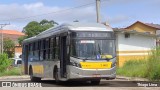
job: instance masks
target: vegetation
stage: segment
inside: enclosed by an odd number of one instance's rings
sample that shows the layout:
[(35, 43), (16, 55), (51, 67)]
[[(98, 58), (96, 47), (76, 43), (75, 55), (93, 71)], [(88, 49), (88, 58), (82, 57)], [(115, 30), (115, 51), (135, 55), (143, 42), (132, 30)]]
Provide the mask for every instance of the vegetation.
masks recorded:
[(16, 67), (13, 67), (12, 64), (13, 63), (11, 59), (10, 61), (7, 54), (0, 54), (0, 76), (4, 76), (15, 75), (21, 75), (21, 73), (20, 68)]
[(4, 40), (4, 53), (8, 54), (8, 57), (11, 58), (14, 56), (14, 51), (15, 45), (14, 41), (10, 40), (12, 39), (6, 38)]
[(8, 55), (6, 54), (0, 54), (0, 71), (1, 73), (7, 70), (7, 69), (12, 63), (12, 61), (8, 59)]
[(42, 32), (43, 31), (48, 29), (52, 27), (56, 24), (58, 24), (52, 20), (50, 21), (49, 21), (45, 19), (39, 22), (35, 21), (30, 22), (23, 28), (23, 32), (27, 35), (27, 38), (32, 37)]
[(54, 21), (53, 20), (49, 21), (45, 19), (43, 19), (43, 20), (39, 22), (35, 21), (32, 21), (30, 22), (24, 27), (22, 32), (23, 32), (27, 35), (23, 37), (21, 37), (17, 40), (19, 40), (19, 44), (21, 45), (23, 40), (27, 38), (33, 37), (34, 36), (50, 28), (55, 26), (57, 24), (58, 26), (58, 23)]
[(0, 73), (0, 77), (3, 76), (10, 76), (17, 75), (21, 75), (21, 73), (20, 68), (14, 67), (16, 68), (13, 68), (9, 70), (3, 71), (5, 72)]
[(128, 76), (133, 77), (139, 77), (148, 78), (150, 80), (160, 80), (160, 47), (157, 47), (155, 51), (155, 49), (153, 50), (152, 51), (149, 57), (145, 60), (130, 60), (125, 63), (123, 67), (117, 69), (117, 74), (120, 75)]
[(132, 77), (141, 77), (146, 78), (147, 76), (147, 61), (145, 60), (130, 60), (126, 62), (123, 67), (117, 69), (117, 73), (118, 75), (122, 75)]
[(19, 45), (22, 45), (23, 40), (27, 38), (27, 36), (21, 36), (23, 37), (19, 37), (18, 40)]
[(148, 79), (153, 80), (160, 80), (160, 47), (157, 47), (155, 52), (155, 50), (154, 49), (151, 53), (151, 55), (148, 60), (147, 65), (147, 70), (148, 74), (147, 72), (148, 78)]

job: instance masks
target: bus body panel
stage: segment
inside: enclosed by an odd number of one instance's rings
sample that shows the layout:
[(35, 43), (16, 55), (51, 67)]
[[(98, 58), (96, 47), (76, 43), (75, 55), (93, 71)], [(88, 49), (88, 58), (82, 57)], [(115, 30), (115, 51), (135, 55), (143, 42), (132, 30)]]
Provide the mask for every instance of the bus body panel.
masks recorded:
[(68, 79), (88, 79), (86, 78), (90, 79), (91, 77), (91, 79), (95, 78), (106, 79), (111, 79), (116, 78), (116, 74), (115, 69), (116, 71), (116, 66), (113, 67), (109, 69), (83, 69), (72, 66), (68, 66), (68, 67), (70, 71), (68, 77)]

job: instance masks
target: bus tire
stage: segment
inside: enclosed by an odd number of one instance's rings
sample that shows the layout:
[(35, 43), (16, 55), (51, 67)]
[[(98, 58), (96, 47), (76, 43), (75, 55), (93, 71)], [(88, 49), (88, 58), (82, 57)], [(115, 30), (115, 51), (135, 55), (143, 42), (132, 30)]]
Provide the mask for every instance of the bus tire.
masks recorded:
[(40, 81), (41, 79), (42, 78), (36, 77), (33, 76), (33, 71), (31, 67), (29, 69), (30, 80), (34, 82), (35, 81)]
[(58, 69), (56, 67), (54, 70), (54, 78), (56, 83), (59, 84), (60, 84), (60, 82), (58, 74)]
[(99, 85), (100, 84), (100, 80), (92, 80), (91, 83), (93, 85)]

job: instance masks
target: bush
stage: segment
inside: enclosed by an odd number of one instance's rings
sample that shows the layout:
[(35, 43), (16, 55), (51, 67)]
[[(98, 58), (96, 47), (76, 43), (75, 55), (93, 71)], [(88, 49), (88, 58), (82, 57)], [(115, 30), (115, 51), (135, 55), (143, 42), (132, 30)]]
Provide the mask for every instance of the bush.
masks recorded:
[(135, 77), (139, 77), (148, 78), (150, 80), (159, 81), (160, 79), (160, 47), (156, 47), (158, 48), (153, 49), (150, 53), (149, 57), (147, 59), (137, 60), (130, 60), (125, 63), (124, 66), (117, 69), (117, 74), (120, 75)]
[(11, 65), (12, 61), (8, 59), (8, 55), (6, 54), (0, 54), (0, 72), (2, 73), (3, 72)]
[(16, 67), (13, 67), (15, 68), (11, 68), (9, 71), (5, 71), (1, 73), (0, 72), (0, 77), (3, 76), (17, 76), (21, 75), (21, 71), (20, 68)]
[(146, 62), (147, 64), (146, 60), (130, 60), (126, 62), (125, 62), (123, 67), (117, 69), (117, 74), (120, 75), (128, 76), (133, 77), (143, 77), (143, 78), (147, 77), (147, 76), (146, 72), (147, 74), (146, 70), (147, 72)]
[(148, 76), (148, 79), (153, 80), (160, 80), (160, 47), (157, 47), (155, 51), (155, 48), (153, 51), (152, 49), (151, 55), (148, 59), (147, 66), (147, 70), (148, 74), (147, 72)]

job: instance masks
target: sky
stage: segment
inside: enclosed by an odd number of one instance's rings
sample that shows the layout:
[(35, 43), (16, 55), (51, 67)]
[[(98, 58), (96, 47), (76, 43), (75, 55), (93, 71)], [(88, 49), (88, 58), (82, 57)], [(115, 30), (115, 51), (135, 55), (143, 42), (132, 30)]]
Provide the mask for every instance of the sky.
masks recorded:
[[(24, 27), (31, 21), (41, 21), (42, 19), (53, 20), (59, 23), (60, 24), (70, 22), (77, 20), (80, 22), (96, 22), (96, 7), (95, 0), (1, 0), (0, 3), (0, 24), (6, 23), (10, 23), (10, 25), (5, 26), (4, 29), (10, 29), (15, 30), (22, 31), (23, 27)], [(160, 0), (101, 0), (100, 14), (101, 16), (101, 22), (108, 22), (111, 27), (116, 28), (114, 27), (121, 28), (126, 27), (132, 24), (137, 21), (141, 21), (147, 23), (151, 23), (160, 24)], [(84, 7), (79, 7), (79, 6), (83, 6)]]

